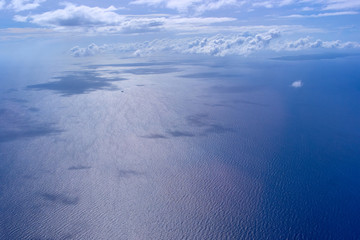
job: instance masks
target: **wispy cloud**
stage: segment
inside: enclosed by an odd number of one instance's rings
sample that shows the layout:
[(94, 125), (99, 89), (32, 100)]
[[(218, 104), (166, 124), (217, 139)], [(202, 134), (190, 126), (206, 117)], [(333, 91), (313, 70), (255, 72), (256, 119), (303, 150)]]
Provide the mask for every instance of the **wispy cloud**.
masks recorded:
[(326, 4), (324, 8), (326, 10), (334, 10), (351, 9), (359, 9), (360, 7), (360, 1), (358, 0), (326, 0)]
[(180, 12), (195, 11), (193, 12), (201, 13), (207, 11), (214, 10), (227, 6), (239, 6), (243, 5), (246, 1), (228, 0), (180, 0), (182, 1), (176, 0), (135, 0), (130, 3), (133, 4), (143, 4), (151, 6), (156, 6), (165, 7), (170, 9), (174, 9)]
[[(7, 6), (7, 8), (12, 9), (17, 12), (35, 9), (39, 7), (41, 3), (45, 2), (47, 0), (12, 0)], [(2, 1), (2, 2), (4, 6), (5, 1)], [(0, 1), (0, 5), (1, 7), (1, 3)]]
[(3, 9), (6, 3), (5, 0), (0, 0), (0, 10)]
[(355, 15), (359, 14), (359, 12), (353, 11), (342, 11), (340, 12), (331, 12), (315, 14), (305, 15), (301, 14), (297, 14), (285, 16), (282, 17), (284, 18), (311, 18), (328, 17), (334, 16), (351, 15)]

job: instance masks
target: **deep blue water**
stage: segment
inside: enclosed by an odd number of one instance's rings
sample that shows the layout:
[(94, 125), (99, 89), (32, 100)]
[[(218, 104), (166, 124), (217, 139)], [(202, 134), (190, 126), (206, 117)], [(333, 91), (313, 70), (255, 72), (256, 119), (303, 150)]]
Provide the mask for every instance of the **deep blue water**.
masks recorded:
[[(324, 54), (295, 56), (272, 59), (240, 58), (180, 59), (101, 59), (35, 62), (0, 62), (0, 239), (360, 239), (360, 157), (360, 60), (357, 54)], [(304, 85), (298, 89), (291, 86), (294, 81), (301, 81)]]

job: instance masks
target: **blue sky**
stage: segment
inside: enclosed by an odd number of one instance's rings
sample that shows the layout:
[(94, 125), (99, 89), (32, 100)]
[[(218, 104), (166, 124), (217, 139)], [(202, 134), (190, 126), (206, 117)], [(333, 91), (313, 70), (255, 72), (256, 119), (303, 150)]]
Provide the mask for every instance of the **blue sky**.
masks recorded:
[(0, 47), (6, 48), (7, 44), (28, 46), (29, 42), (49, 44), (60, 43), (55, 45), (60, 49), (76, 57), (83, 57), (107, 53), (125, 53), (138, 56), (149, 55), (167, 52), (178, 53), (212, 55), (217, 56), (236, 55), (247, 56), (262, 51), (279, 52), (315, 51), (324, 50), (341, 50), (352, 51), (360, 48), (360, 0), (254, 0), (142, 0), (120, 1), (111, 0), (103, 1), (72, 1), (62, 2), (47, 0), (0, 0)]

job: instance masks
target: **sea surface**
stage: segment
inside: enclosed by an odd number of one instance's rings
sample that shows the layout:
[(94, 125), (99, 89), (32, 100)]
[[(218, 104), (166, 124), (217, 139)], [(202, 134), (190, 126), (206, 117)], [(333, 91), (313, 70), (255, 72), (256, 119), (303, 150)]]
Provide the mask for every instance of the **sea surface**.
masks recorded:
[(355, 54), (316, 54), (273, 58), (241, 57), (191, 57), (123, 58), (111, 56), (83, 58), (50, 59), (46, 61), (14, 60), (0, 60), (0, 239), (277, 239), (360, 239), (360, 56)]

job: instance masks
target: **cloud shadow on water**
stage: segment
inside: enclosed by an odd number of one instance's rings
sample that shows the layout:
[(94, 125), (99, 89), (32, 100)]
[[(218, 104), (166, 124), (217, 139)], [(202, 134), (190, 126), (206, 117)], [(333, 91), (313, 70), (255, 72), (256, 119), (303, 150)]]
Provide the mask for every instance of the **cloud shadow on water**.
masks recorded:
[(201, 73), (197, 73), (181, 75), (180, 77), (186, 78), (207, 79), (236, 79), (241, 77), (241, 75), (239, 74), (227, 74), (216, 72), (205, 72)]
[(79, 165), (74, 165), (76, 166), (72, 166), (68, 168), (68, 170), (73, 171), (80, 170), (84, 170), (91, 169), (91, 166)]
[(79, 202), (79, 197), (75, 196), (71, 196), (66, 194), (57, 193), (53, 193), (43, 192), (45, 193), (40, 193), (40, 196), (43, 200), (55, 203), (66, 205), (77, 205)]
[(109, 64), (105, 64), (91, 65), (87, 66), (87, 68), (92, 69), (96, 69), (104, 67), (120, 67), (118, 68), (125, 67), (142, 67), (159, 66), (172, 65), (175, 63), (171, 62), (151, 62), (145, 63), (146, 62), (142, 63), (131, 63)]
[(11, 110), (7, 109), (0, 109), (0, 142), (7, 142), (16, 140), (21, 139), (31, 138), (45, 136), (56, 134), (62, 133), (62, 130), (56, 128), (53, 123), (42, 123), (36, 122), (17, 113)]
[(167, 137), (165, 135), (161, 134), (151, 134), (147, 135), (141, 136), (142, 138), (157, 139), (166, 139)]
[(219, 134), (220, 133), (233, 132), (235, 131), (231, 128), (224, 127), (220, 125), (216, 124), (210, 124), (209, 127), (208, 127), (204, 130), (204, 134), (213, 133)]
[(189, 125), (200, 127), (206, 126), (208, 125), (205, 120), (209, 117), (208, 116), (207, 114), (203, 114), (199, 113), (199, 114), (190, 115), (186, 117), (186, 119)]
[(173, 137), (193, 137), (196, 135), (194, 134), (189, 132), (181, 131), (175, 130), (177, 131), (168, 131), (169, 134)]
[(217, 85), (219, 86), (214, 86), (210, 88), (210, 91), (215, 93), (226, 94), (244, 93), (248, 92), (252, 92), (257, 90), (261, 87), (257, 86), (244, 85), (242, 86), (227, 86)]
[(90, 71), (80, 71), (78, 72), (70, 72), (66, 75), (58, 77), (53, 77), (58, 81), (54, 81), (40, 84), (31, 85), (27, 86), (27, 89), (36, 90), (49, 90), (54, 91), (64, 96), (70, 96), (80, 94), (85, 94), (93, 91), (100, 90), (119, 90), (112, 82), (127, 80), (126, 78), (120, 78), (110, 79), (99, 76), (96, 72)]
[(137, 75), (142, 75), (159, 74), (164, 74), (176, 72), (179, 72), (180, 70), (176, 68), (136, 68), (134, 69), (129, 69), (124, 71), (125, 73), (129, 73)]
[(117, 174), (119, 178), (128, 178), (130, 177), (144, 175), (142, 174), (144, 173), (133, 170), (131, 170), (117, 169)]

